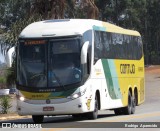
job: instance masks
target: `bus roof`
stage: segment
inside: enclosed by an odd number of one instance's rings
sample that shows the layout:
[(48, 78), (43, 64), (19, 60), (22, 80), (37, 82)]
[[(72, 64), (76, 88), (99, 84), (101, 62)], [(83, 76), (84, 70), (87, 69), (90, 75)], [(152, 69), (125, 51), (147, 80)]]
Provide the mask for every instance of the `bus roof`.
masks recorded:
[(96, 30), (110, 32), (125, 34), (129, 35), (140, 36), (139, 32), (122, 28), (113, 24), (107, 22), (103, 22), (98, 20), (86, 19), (55, 19), (53, 20), (47, 20), (43, 21), (35, 22), (27, 26), (21, 33), (19, 37), (21, 38), (25, 38), (46, 37), (54, 37), (70, 35), (75, 35), (82, 34), (88, 30)]

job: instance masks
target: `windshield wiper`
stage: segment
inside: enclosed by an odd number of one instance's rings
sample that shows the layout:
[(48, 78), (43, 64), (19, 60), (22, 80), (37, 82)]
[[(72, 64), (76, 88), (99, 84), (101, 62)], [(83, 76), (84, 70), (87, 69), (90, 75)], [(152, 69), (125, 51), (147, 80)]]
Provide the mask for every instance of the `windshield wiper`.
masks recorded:
[(53, 74), (56, 79), (56, 80), (61, 88), (62, 86), (65, 91), (66, 89), (64, 85), (63, 85), (59, 78), (60, 77), (57, 77), (55, 73), (52, 71)]

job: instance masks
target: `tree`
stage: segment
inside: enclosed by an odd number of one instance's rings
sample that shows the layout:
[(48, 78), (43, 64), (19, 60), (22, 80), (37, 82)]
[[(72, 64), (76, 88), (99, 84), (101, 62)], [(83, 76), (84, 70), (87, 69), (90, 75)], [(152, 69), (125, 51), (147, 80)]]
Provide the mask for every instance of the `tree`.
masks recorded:
[(0, 99), (0, 106), (2, 110), (0, 113), (2, 114), (6, 114), (10, 111), (9, 110), (12, 106), (11, 102), (11, 98), (8, 96), (2, 96)]
[(42, 19), (60, 19), (64, 18), (65, 9), (66, 5), (66, 0), (44, 0), (46, 1), (42, 0), (34, 0), (34, 2), (30, 5), (32, 5), (30, 9), (30, 15), (33, 16), (36, 14), (37, 15), (41, 15), (42, 17)]
[[(3, 54), (7, 54), (5, 53), (12, 47), (18, 44), (18, 37), (20, 33), (23, 29), (25, 27), (31, 23), (35, 21), (49, 19), (62, 19), (66, 16), (70, 17), (70, 15), (66, 15), (68, 11), (72, 12), (71, 14), (75, 17), (81, 13), (78, 13), (80, 9), (83, 10), (83, 14), (85, 14), (85, 18), (93, 18), (98, 19), (98, 9), (94, 3), (94, 0), (82, 0), (78, 2), (75, 0), (24, 0), (6, 0), (8, 1), (1, 0), (0, 3), (0, 7), (2, 7), (2, 9), (0, 10), (2, 18), (0, 24), (6, 27), (5, 32), (6, 33), (3, 33), (1, 41), (1, 49)], [(15, 66), (13, 66), (7, 70), (7, 83), (10, 84), (14, 83), (15, 78)], [(66, 5), (71, 5), (76, 12), (77, 13), (73, 13), (70, 8)], [(66, 10), (69, 9), (69, 11)]]
[(160, 2), (157, 0), (151, 0), (153, 1), (145, 0), (147, 1), (146, 10), (147, 8), (146, 18), (147, 26), (146, 37), (145, 37), (147, 40), (148, 44), (146, 46), (146, 50), (147, 54), (146, 52), (148, 59), (148, 64), (151, 63), (156, 64), (160, 64), (160, 37), (159, 39), (160, 31), (160, 22), (159, 24), (160, 18), (160, 10), (159, 5), (160, 7)]
[[(4, 55), (8, 50), (8, 49), (12, 47), (17, 44), (18, 37), (23, 28), (29, 24), (35, 21), (49, 19), (60, 19), (65, 18), (66, 14), (66, 10), (69, 4), (73, 7), (76, 12), (80, 11), (79, 10), (79, 9), (83, 10), (83, 14), (86, 14), (82, 17), (89, 18), (99, 19), (98, 18), (99, 14), (98, 16), (99, 11), (94, 2), (94, 0), (82, 0), (78, 2), (75, 0), (44, 0), (18, 0), (14, 0), (16, 1), (10, 0), (5, 1), (1, 0), (0, 3), (1, 7), (3, 7), (1, 12), (4, 19), (3, 20), (0, 24), (6, 26), (6, 31), (3, 35), (3, 39), (1, 39), (1, 45)], [(77, 14), (79, 13), (75, 14), (72, 13), (75, 18)], [(6, 10), (6, 7), (8, 7), (8, 10)], [(68, 17), (70, 17), (69, 14)]]
[(0, 76), (0, 89), (2, 89), (6, 88), (6, 78), (3, 76), (4, 77)]
[(28, 0), (0, 0), (0, 25), (2, 25), (6, 27), (6, 32), (14, 22), (25, 17), (26, 11), (27, 6), (28, 8), (28, 2), (25, 2)]
[(86, 10), (86, 17), (89, 19), (99, 19), (99, 10), (96, 5), (95, 6), (94, 0), (81, 0), (81, 4), (82, 10)]
[[(3, 39), (1, 39), (1, 46), (3, 47), (4, 53), (11, 47), (17, 44), (17, 37), (23, 28), (27, 25), (35, 21), (49, 19), (73, 18), (84, 18), (99, 19), (116, 24), (122, 27), (130, 29), (138, 30), (142, 35), (144, 41), (145, 57), (147, 63), (160, 63), (159, 57), (160, 55), (160, 36), (159, 38), (160, 32), (160, 22), (159, 24), (160, 18), (159, 16), (160, 12), (160, 7), (159, 9), (160, 4), (159, 0), (151, 0), (153, 1), (147, 0), (44, 0), (0, 0), (0, 25), (4, 25), (2, 26), (6, 28), (0, 28), (0, 32), (3, 33)], [(153, 61), (154, 58), (157, 61)]]

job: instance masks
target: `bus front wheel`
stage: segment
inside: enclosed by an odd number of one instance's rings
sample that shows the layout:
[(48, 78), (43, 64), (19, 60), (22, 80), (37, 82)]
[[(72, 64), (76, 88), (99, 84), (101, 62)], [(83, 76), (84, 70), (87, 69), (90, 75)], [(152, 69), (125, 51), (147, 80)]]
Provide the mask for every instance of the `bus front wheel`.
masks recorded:
[(44, 118), (44, 116), (42, 115), (32, 115), (32, 120), (33, 118), (34, 123), (42, 123)]
[(97, 119), (98, 115), (98, 104), (97, 95), (95, 98), (95, 108), (93, 112), (91, 112), (87, 113), (87, 118), (90, 119)]

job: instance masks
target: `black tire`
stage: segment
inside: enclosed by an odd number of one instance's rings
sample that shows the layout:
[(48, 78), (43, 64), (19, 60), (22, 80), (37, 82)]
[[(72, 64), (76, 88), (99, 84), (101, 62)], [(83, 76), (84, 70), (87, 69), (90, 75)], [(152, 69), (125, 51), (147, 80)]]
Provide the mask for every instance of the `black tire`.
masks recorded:
[(86, 113), (88, 119), (97, 119), (98, 115), (98, 104), (99, 104), (97, 99), (97, 95), (95, 98), (95, 108), (93, 112)]
[(132, 99), (133, 101), (131, 94), (129, 90), (128, 95), (128, 103), (127, 107), (122, 108), (122, 112), (123, 111), (125, 115), (130, 115), (132, 111), (132, 102), (133, 104)]
[(124, 114), (122, 109), (120, 108), (116, 109), (114, 109), (115, 116), (116, 115), (123, 115)]
[(135, 101), (135, 105), (138, 106), (138, 94), (137, 89), (134, 93)]
[(136, 105), (136, 100), (134, 94), (132, 97), (132, 103), (131, 114), (134, 114), (135, 113)]
[(44, 116), (42, 115), (32, 115), (32, 120), (33, 118), (34, 123), (42, 123), (44, 119)]
[(79, 119), (84, 116), (80, 114), (72, 114), (72, 117), (75, 119)]

